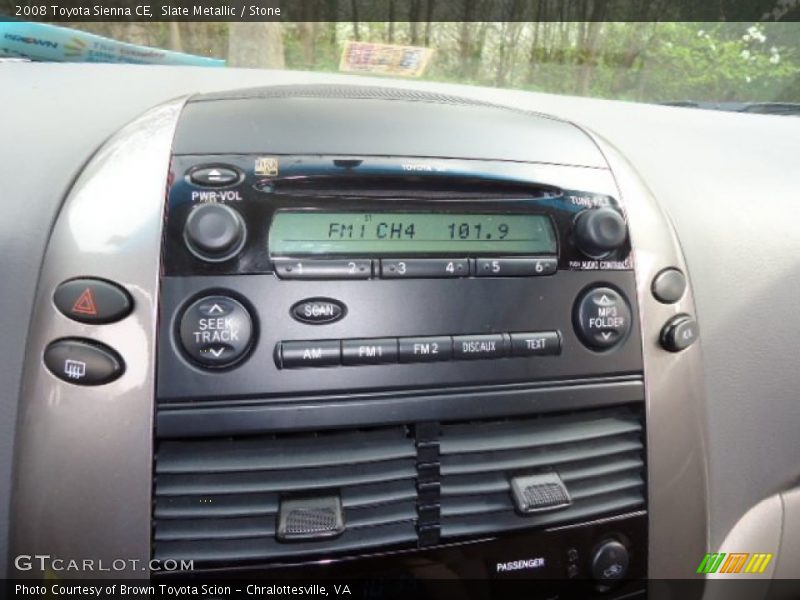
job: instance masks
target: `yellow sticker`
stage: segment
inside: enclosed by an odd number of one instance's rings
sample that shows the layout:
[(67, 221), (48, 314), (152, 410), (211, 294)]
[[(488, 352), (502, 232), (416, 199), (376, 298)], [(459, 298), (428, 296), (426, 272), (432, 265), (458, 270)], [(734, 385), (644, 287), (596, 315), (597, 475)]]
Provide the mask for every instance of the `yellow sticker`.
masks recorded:
[(260, 176), (273, 177), (278, 175), (278, 159), (273, 157), (258, 157), (255, 161), (255, 165), (254, 170), (256, 175)]

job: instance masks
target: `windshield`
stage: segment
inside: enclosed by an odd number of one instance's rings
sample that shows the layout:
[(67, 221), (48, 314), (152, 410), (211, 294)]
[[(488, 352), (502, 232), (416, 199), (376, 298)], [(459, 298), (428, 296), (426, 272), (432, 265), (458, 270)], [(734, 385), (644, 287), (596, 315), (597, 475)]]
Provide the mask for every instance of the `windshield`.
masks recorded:
[(69, 28), (26, 22), (0, 22), (1, 54), (43, 60), (159, 63), (356, 73), (645, 102), (652, 102), (758, 112), (781, 112), (780, 104), (800, 103), (800, 23), (594, 22), (427, 22), (422, 19), (412, 22), (117, 22), (69, 23)]

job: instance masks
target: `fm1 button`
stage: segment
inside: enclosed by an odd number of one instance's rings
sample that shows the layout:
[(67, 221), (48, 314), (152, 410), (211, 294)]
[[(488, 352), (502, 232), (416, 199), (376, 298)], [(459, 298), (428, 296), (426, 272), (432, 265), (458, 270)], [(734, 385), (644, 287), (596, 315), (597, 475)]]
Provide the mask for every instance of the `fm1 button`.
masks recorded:
[(180, 336), (183, 347), (188, 356), (199, 364), (210, 367), (227, 367), (241, 359), (250, 348), (253, 336), (253, 323), (248, 310), (239, 302), (227, 296), (214, 295), (205, 297), (195, 301), (185, 310), (180, 323)]
[(686, 314), (682, 314), (674, 317), (668, 321), (662, 329), (660, 340), (663, 347), (670, 352), (679, 352), (685, 349), (695, 342), (699, 334), (696, 320), (692, 317)]
[(53, 342), (46, 349), (44, 355), (44, 361), (49, 370), (56, 376), (67, 382), (80, 385), (99, 385), (111, 382), (119, 377), (124, 372), (124, 363), (117, 353), (107, 346), (93, 341), (76, 339), (65, 339)]
[(620, 293), (613, 289), (606, 287), (596, 287), (585, 292), (576, 303), (574, 311), (574, 323), (577, 334), (584, 344), (596, 350), (609, 350), (624, 341), (631, 329), (631, 311), (627, 301)]
[(398, 358), (398, 342), (396, 338), (384, 338), (380, 339), (355, 339), (342, 341), (342, 364), (346, 365), (361, 364), (371, 364), (390, 363), (397, 362)]

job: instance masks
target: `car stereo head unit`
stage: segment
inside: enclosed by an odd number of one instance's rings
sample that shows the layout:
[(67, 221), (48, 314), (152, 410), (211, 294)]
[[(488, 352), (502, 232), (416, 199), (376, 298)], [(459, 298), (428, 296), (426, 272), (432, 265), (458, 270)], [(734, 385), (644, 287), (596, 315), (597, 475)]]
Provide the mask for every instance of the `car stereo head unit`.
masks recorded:
[[(624, 213), (611, 189), (568, 189), (537, 178), (529, 166), (495, 162), (401, 157), (338, 156), (184, 155), (173, 158), (164, 252), (162, 369), (172, 374), (158, 383), (165, 401), (180, 402), (207, 395), (267, 398), (281, 394), (347, 392), (426, 386), (519, 383), (567, 377), (632, 374), (641, 369), (630, 247)], [(258, 174), (266, 163), (271, 167), (268, 175)]]

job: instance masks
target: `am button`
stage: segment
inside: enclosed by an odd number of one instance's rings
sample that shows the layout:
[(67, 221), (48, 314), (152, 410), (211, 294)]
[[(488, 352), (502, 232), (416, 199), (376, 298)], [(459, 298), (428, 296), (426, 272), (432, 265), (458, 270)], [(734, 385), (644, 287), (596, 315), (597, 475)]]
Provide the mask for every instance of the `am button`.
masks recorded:
[(341, 364), (341, 342), (337, 340), (311, 340), (309, 341), (285, 341), (280, 343), (279, 348), (280, 367), (285, 368), (312, 367), (335, 366)]

